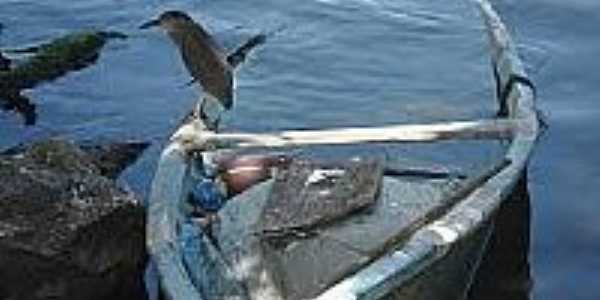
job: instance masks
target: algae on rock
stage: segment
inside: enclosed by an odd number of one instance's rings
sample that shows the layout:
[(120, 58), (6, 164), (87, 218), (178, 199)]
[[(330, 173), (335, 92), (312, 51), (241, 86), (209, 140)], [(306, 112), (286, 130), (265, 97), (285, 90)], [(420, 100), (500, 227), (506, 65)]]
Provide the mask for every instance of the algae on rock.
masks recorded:
[(92, 64), (96, 61), (102, 48), (110, 38), (127, 38), (124, 34), (116, 32), (92, 31), (84, 31), (66, 35), (51, 41), (51, 42), (23, 49), (9, 51), (13, 53), (33, 53), (33, 55), (22, 63), (8, 70), (0, 71), (0, 86), (1, 90), (6, 90), (13, 89), (20, 90), (33, 88), (42, 82), (54, 80), (62, 76), (71, 71), (79, 70)]
[(10, 50), (4, 53), (30, 53), (31, 55), (18, 64), (13, 63), (10, 59), (5, 57), (0, 52), (0, 99), (4, 102), (1, 107), (6, 110), (14, 110), (23, 115), (26, 125), (33, 125), (36, 121), (35, 105), (21, 92), (26, 89), (31, 89), (42, 83), (51, 81), (59, 78), (70, 72), (80, 70), (95, 63), (98, 58), (103, 47), (109, 39), (123, 39), (127, 36), (119, 32), (96, 31), (82, 31), (80, 32), (72, 33), (43, 44), (22, 49)]

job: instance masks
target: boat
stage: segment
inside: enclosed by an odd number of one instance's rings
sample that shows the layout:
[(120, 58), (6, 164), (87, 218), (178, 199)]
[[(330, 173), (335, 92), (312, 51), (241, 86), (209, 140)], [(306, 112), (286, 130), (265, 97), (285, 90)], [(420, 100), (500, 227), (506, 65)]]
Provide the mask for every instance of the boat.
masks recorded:
[[(266, 133), (226, 133), (209, 131), (200, 119), (189, 118), (173, 135), (161, 155), (151, 190), (147, 211), (147, 248), (150, 255), (150, 269), (158, 281), (153, 287), (159, 289), (166, 299), (322, 299), (463, 299), (480, 260), (497, 211), (526, 173), (526, 167), (542, 128), (535, 102), (535, 88), (529, 79), (506, 27), (488, 0), (473, 0), (481, 14), (488, 38), (499, 109), (497, 118), (429, 124), (415, 124), (365, 128), (338, 128), (318, 130), (295, 130)], [(432, 143), (450, 140), (466, 141), (475, 140), (498, 141), (505, 151), (494, 161), (476, 170), (463, 174), (441, 166), (419, 165), (415, 168), (399, 169), (379, 161), (363, 157), (341, 162), (323, 162), (286, 155), (287, 150), (308, 145), (334, 145), (383, 143)], [(261, 149), (253, 154), (235, 156), (233, 170), (248, 175), (260, 175), (260, 180), (244, 177), (233, 184), (206, 180), (219, 171), (219, 152), (243, 151)], [(213, 211), (195, 208), (198, 193), (209, 204), (218, 208)], [(210, 198), (222, 191), (223, 186), (229, 187), (229, 200)]]

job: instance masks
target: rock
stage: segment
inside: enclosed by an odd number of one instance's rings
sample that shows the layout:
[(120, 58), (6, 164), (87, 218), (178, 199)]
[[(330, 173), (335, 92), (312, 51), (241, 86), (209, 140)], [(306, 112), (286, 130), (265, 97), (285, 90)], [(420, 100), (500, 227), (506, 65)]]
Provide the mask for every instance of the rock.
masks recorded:
[(24, 124), (27, 126), (35, 125), (37, 120), (37, 116), (36, 105), (31, 102), (29, 98), (23, 95), (23, 93), (15, 90), (6, 91), (0, 92), (0, 109), (7, 111), (14, 111), (20, 114), (23, 118)]
[(85, 144), (81, 146), (82, 150), (88, 154), (91, 158), (93, 163), (98, 167), (101, 174), (109, 178), (116, 179), (124, 169), (137, 160), (137, 159), (150, 144), (149, 142), (133, 141), (127, 142), (110, 143), (96, 144)]
[(10, 69), (11, 64), (11, 60), (7, 58), (0, 52), (0, 71), (6, 71)]
[[(17, 112), (23, 116), (24, 121), (25, 125), (34, 125), (36, 121), (37, 117), (35, 106), (27, 97), (22, 95), (20, 91), (13, 89), (3, 89), (0, 93), (0, 108), (3, 110), (13, 110)], [(4, 56), (2, 52), (0, 52), (0, 72), (5, 71), (10, 71), (12, 61)]]
[[(64, 151), (68, 149), (73, 152), (84, 152), (80, 154), (81, 159), (86, 161), (90, 164), (89, 167), (94, 169), (102, 175), (115, 180), (123, 170), (136, 161), (143, 152), (151, 143), (141, 141), (111, 142), (105, 142), (99, 143), (90, 141), (78, 143), (76, 147), (69, 146), (65, 148), (64, 141), (56, 140), (49, 141), (41, 142), (34, 148), (43, 148), (47, 151), (53, 148), (60, 148), (56, 151)], [(25, 144), (20, 144), (0, 152), (0, 157), (21, 154), (25, 152), (30, 147)], [(41, 151), (38, 149), (33, 149), (33, 151)], [(42, 145), (47, 145), (44, 147), (39, 147)]]
[(118, 188), (114, 181), (103, 175), (95, 158), (71, 143), (59, 140), (49, 140), (26, 147), (23, 152), (10, 151), (0, 156), (0, 283), (0, 299), (143, 299), (142, 276), (146, 260), (145, 241), (144, 210), (133, 194)]

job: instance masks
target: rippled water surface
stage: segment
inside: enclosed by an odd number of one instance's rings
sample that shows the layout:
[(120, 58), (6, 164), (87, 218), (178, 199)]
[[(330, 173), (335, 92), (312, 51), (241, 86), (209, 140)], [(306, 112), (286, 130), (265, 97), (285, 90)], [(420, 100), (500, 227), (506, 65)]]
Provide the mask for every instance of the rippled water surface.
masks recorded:
[[(487, 47), (482, 25), (473, 4), (468, 1), (417, 0), (207, 1), (109, 1), (25, 1), (5, 0), (0, 3), (0, 23), (5, 24), (0, 36), (0, 49), (31, 45), (83, 28), (119, 30), (131, 35), (126, 41), (110, 41), (96, 65), (26, 92), (38, 108), (39, 117), (36, 126), (24, 127), (19, 116), (11, 112), (0, 112), (0, 147), (48, 136), (62, 135), (78, 139), (141, 139), (154, 141), (154, 147), (122, 178), (141, 194), (145, 195), (161, 145), (201, 94), (196, 88), (184, 86), (190, 80), (173, 45), (159, 31), (138, 31), (137, 26), (166, 9), (185, 10), (208, 27), (225, 46), (232, 48), (257, 32), (273, 32), (266, 44), (254, 53), (238, 73), (236, 106), (225, 121), (226, 130), (262, 131), (287, 128), (315, 128), (468, 119), (493, 116), (494, 110)], [(600, 47), (595, 30), (600, 24), (600, 4), (592, 0), (573, 1), (537, 0), (526, 2), (503, 0), (496, 3), (515, 33), (525, 60), (539, 86), (541, 107), (547, 113), (550, 129), (541, 141), (530, 171), (532, 244), (530, 255), (533, 279), (532, 289), (520, 294), (535, 299), (598, 299), (600, 288), (597, 284), (600, 274), (600, 225), (596, 216), (600, 206), (594, 197), (600, 172), (594, 146), (600, 146), (596, 130), (600, 111), (593, 92), (598, 79), (595, 56)], [(411, 154), (441, 161), (461, 160), (474, 155), (493, 156), (493, 147), (472, 143), (465, 145), (419, 146)]]

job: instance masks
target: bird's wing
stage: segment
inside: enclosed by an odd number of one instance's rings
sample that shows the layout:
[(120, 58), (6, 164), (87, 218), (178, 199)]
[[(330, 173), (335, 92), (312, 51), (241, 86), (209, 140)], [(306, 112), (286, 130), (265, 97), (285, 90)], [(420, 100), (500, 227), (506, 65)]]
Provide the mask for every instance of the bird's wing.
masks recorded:
[(219, 54), (218, 55), (224, 62), (226, 59), (226, 49), (215, 40), (212, 35), (209, 34), (203, 27), (196, 23), (195, 25), (197, 25), (197, 30), (194, 30), (194, 34), (200, 39), (204, 41), (208, 47), (210, 47), (215, 54)]
[(181, 55), (188, 70), (194, 79), (198, 81), (206, 92), (217, 98), (222, 105), (227, 109), (231, 108), (233, 101), (233, 75), (231, 65), (230, 67), (226, 60), (225, 52), (220, 52), (220, 48), (206, 32), (198, 26), (189, 31), (182, 43), (181, 48)]
[(223, 104), (224, 108), (228, 110), (232, 108), (234, 100), (234, 78), (231, 72), (230, 75), (226, 80), (227, 80), (227, 84), (229, 87), (226, 91), (224, 96), (222, 99), (221, 103)]
[(240, 64), (245, 61), (247, 55), (256, 47), (266, 42), (267, 35), (262, 33), (254, 36), (248, 40), (227, 56), (227, 60), (230, 65), (235, 68)]

